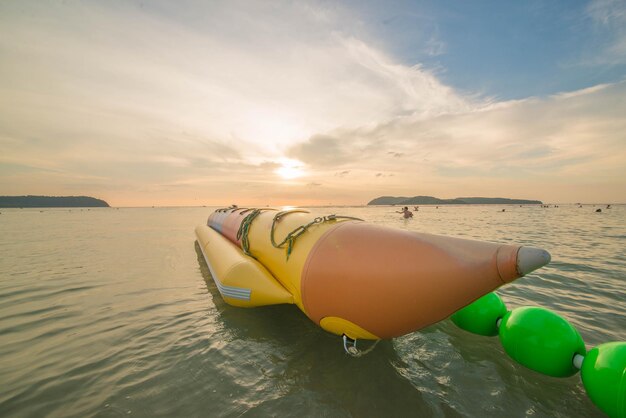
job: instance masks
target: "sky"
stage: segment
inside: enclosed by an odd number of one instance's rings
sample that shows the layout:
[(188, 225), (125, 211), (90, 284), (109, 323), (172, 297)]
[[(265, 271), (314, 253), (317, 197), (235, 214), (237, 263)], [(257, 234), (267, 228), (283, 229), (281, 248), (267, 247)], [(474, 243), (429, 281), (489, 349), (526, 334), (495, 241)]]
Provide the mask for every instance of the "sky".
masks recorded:
[(5, 0), (0, 3), (0, 195), (87, 195), (103, 199), (113, 206), (258, 205), (360, 205), (380, 196), (493, 197), (536, 199), (549, 203), (626, 203), (626, 0), (482, 1), (238, 1), (160, 1), (53, 1)]

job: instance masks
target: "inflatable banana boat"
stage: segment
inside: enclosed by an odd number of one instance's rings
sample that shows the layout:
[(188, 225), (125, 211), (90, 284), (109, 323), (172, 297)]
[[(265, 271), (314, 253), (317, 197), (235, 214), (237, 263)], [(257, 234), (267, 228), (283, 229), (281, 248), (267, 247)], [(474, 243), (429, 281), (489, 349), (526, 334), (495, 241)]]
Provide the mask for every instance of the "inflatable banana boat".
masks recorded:
[(234, 306), (249, 307), (277, 304), (295, 304), (315, 323), (327, 331), (342, 336), (345, 351), (354, 356), (365, 354), (356, 349), (356, 339), (376, 340), (397, 337), (420, 329), (449, 317), (460, 328), (479, 335), (498, 336), (507, 354), (526, 367), (549, 376), (566, 377), (580, 371), (583, 384), (591, 400), (610, 417), (626, 418), (626, 342), (608, 342), (588, 351), (579, 333), (569, 322), (552, 311), (536, 307), (520, 307), (510, 310), (493, 290), (549, 263), (551, 255), (544, 250), (530, 247), (498, 244), (432, 235), (371, 225), (355, 218), (335, 215), (316, 217), (304, 210), (248, 209), (231, 207), (217, 210), (210, 215), (207, 224), (196, 228), (197, 239), (214, 281), (225, 302)]
[(397, 337), (420, 329), (442, 320), (489, 292), (550, 262), (550, 254), (541, 249), (483, 242), (419, 233), (373, 225), (355, 218), (332, 215), (318, 218), (304, 210), (246, 209), (233, 207), (217, 210), (210, 215), (207, 224), (196, 228), (197, 239), (218, 289), (226, 302), (234, 306), (247, 307), (288, 303), (295, 304), (315, 323), (327, 331), (353, 340), (362, 339), (377, 340)]

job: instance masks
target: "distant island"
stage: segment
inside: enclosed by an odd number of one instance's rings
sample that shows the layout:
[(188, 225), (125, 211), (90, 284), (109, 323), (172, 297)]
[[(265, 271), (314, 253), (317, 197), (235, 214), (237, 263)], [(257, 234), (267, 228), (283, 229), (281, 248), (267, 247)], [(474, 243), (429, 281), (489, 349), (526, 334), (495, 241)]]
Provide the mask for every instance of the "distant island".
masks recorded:
[(64, 196), (60, 197), (50, 196), (37, 196), (29, 195), (27, 196), (0, 196), (0, 208), (40, 208), (63, 207), (109, 207), (109, 205), (106, 201), (86, 196)]
[(440, 199), (435, 197), (429, 196), (399, 197), (383, 196), (374, 199), (367, 204), (370, 205), (442, 205), (453, 204), (457, 205), (472, 204), (541, 204), (544, 202), (537, 200), (514, 199), (502, 198), (468, 197), (462, 197), (451, 199)]

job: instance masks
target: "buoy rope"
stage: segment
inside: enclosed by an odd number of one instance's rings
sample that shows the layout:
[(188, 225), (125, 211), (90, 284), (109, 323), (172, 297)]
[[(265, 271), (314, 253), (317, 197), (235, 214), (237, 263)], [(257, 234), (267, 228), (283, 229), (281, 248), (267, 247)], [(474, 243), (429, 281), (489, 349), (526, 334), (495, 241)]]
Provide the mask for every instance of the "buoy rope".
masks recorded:
[(362, 219), (348, 216), (338, 216), (333, 214), (319, 217), (317, 217), (308, 223), (299, 226), (287, 234), (283, 240), (279, 243), (277, 243), (274, 236), (276, 224), (286, 215), (292, 213), (309, 213), (308, 211), (299, 209), (282, 211), (275, 215), (271, 226), (270, 237), (272, 245), (276, 248), (286, 248), (286, 257), (288, 261), (291, 254), (297, 238), (306, 232), (311, 226), (328, 222), (336, 221), (340, 219), (362, 221)]

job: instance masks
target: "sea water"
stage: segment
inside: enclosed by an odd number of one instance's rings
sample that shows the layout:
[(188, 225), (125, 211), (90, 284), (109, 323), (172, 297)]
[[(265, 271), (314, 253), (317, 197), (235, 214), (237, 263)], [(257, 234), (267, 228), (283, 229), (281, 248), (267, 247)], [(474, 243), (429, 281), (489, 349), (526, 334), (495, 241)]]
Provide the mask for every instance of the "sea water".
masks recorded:
[[(517, 364), (506, 355), (497, 337), (480, 337), (461, 330), (448, 320), (394, 340), (380, 342), (369, 354), (356, 359), (345, 354), (340, 338), (321, 330), (293, 305), (242, 310), (223, 303), (195, 241), (194, 226), (205, 223), (212, 208), (101, 208), (95, 209), (2, 209), (0, 215), (0, 417), (176, 416), (181, 417), (290, 416), (369, 417), (433, 416), (542, 417), (603, 417), (586, 395), (578, 374), (569, 378), (549, 378)], [(557, 207), (484, 205), (480, 206), (423, 206), (407, 221), (391, 207), (311, 208), (315, 214), (345, 214), (388, 227), (503, 243), (514, 243), (545, 248), (553, 255), (551, 264), (498, 290), (509, 309), (521, 306), (540, 306), (557, 312), (577, 328), (589, 348), (606, 341), (626, 341), (626, 206), (561, 205)], [(365, 350), (370, 342), (359, 342)]]

